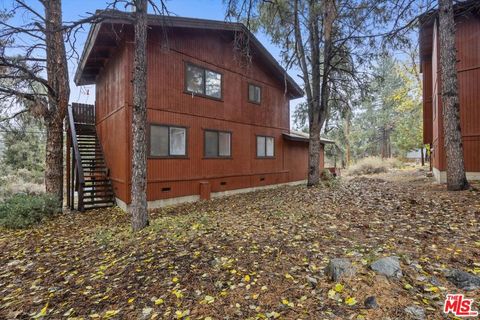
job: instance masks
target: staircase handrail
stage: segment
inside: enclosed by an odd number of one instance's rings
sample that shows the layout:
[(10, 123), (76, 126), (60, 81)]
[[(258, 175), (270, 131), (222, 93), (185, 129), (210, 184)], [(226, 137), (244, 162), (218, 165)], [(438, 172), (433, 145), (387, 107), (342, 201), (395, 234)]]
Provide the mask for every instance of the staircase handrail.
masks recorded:
[(85, 183), (84, 174), (83, 170), (81, 157), (78, 145), (77, 135), (76, 132), (75, 123), (72, 106), (70, 104), (68, 107), (68, 113), (69, 125), (75, 157), (76, 163), (76, 168), (78, 176), (79, 187), (78, 194), (78, 202), (79, 208), (83, 203), (83, 187)]

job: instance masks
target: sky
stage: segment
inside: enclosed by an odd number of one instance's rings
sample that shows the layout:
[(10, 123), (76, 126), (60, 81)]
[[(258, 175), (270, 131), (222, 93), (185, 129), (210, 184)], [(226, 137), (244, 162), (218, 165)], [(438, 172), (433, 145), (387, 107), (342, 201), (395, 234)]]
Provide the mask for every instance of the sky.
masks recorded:
[[(172, 15), (187, 17), (191, 17), (218, 20), (225, 20), (225, 7), (222, 0), (167, 0), (166, 3), (168, 9)], [(106, 8), (108, 1), (104, 0), (63, 0), (63, 20), (68, 22), (77, 20), (83, 17), (87, 17), (88, 13), (92, 13), (96, 10)], [(74, 84), (73, 80), (77, 67), (78, 61), (74, 58), (69, 64), (69, 70), (71, 93), (70, 102), (77, 102), (94, 104), (95, 100), (95, 91), (94, 86), (86, 86), (78, 87)], [(255, 35), (273, 56), (280, 62), (279, 56), (280, 52), (279, 48), (272, 44), (266, 34), (260, 32)], [(82, 53), (90, 26), (85, 26), (86, 28), (78, 33), (78, 41), (76, 47), (77, 52)], [(12, 5), (13, 0), (0, 0), (0, 8), (7, 8)], [(29, 5), (42, 10), (37, 0), (26, 0)], [(301, 98), (291, 102), (291, 114), (293, 114), (294, 106), (303, 100)], [(301, 80), (296, 76), (296, 72), (290, 72), (292, 77), (301, 85)], [(14, 17), (18, 24), (27, 17)]]

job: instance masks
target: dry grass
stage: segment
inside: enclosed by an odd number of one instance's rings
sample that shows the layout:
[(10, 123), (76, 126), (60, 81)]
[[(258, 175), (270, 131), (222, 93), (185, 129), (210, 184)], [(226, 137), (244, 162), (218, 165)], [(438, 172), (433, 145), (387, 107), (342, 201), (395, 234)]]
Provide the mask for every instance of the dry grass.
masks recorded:
[(389, 169), (394, 169), (401, 168), (403, 165), (401, 161), (395, 158), (383, 159), (379, 157), (367, 157), (358, 161), (348, 169), (347, 174), (355, 176), (376, 174), (388, 172)]

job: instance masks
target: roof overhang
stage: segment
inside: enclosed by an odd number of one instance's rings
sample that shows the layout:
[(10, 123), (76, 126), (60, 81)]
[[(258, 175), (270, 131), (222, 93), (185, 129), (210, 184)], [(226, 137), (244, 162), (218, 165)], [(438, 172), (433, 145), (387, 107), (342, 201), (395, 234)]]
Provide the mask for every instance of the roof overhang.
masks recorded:
[[(309, 134), (297, 131), (291, 131), (288, 133), (282, 133), (284, 139), (291, 141), (302, 142), (308, 143), (309, 141)], [(320, 141), (323, 144), (335, 144), (335, 141), (329, 139), (323, 138), (321, 138)]]
[[(106, 11), (97, 11), (97, 15), (100, 17), (97, 23), (92, 24), (85, 45), (74, 79), (76, 85), (82, 85), (95, 84), (96, 78), (108, 58), (120, 44), (119, 34), (125, 26), (133, 25), (134, 19), (133, 13), (122, 12), (114, 10), (108, 10)], [(251, 42), (255, 54), (267, 61), (269, 67), (278, 80), (287, 84), (287, 90), (289, 97), (293, 99), (302, 97), (304, 94), (300, 86), (295, 82), (261, 43), (244, 25), (240, 23), (170, 16), (154, 15), (148, 15), (148, 24), (151, 28), (157, 26), (169, 29), (175, 29), (179, 28), (188, 29), (196, 29), (246, 33)]]
[[(422, 61), (431, 59), (432, 52), (433, 48), (433, 31), (435, 23), (438, 17), (438, 9), (432, 9), (418, 16), (419, 28), (419, 44), (420, 66), (420, 72), (423, 72)], [(469, 14), (473, 13), (478, 14), (480, 13), (480, 1), (476, 0), (466, 0), (457, 2), (454, 6), (454, 10), (455, 18)]]

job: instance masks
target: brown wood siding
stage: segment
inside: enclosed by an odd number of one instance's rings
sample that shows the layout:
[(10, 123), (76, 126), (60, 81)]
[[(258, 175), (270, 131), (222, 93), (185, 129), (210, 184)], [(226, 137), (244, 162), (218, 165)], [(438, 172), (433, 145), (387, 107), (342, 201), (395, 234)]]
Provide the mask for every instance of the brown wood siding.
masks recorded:
[(96, 124), (98, 136), (104, 152), (106, 164), (109, 169), (109, 174), (113, 184), (115, 195), (122, 200), (128, 199), (129, 195), (128, 187), (130, 154), (128, 146), (129, 136), (129, 130), (127, 102), (129, 83), (128, 61), (129, 57), (126, 46), (121, 46), (119, 50), (111, 57), (96, 81)]
[(432, 91), (433, 93), (432, 84), (432, 63), (431, 59), (425, 59), (422, 61), (423, 79), (423, 144), (431, 144), (433, 141), (433, 121), (432, 98)]
[[(152, 28), (149, 34), (148, 47), (147, 101), (149, 122), (187, 127), (187, 158), (148, 158), (148, 201), (200, 194), (200, 182), (208, 181), (213, 192), (303, 180), (307, 178), (308, 144), (286, 141), (281, 134), (289, 131), (289, 99), (285, 95), (283, 84), (271, 75), (262, 62), (254, 58), (251, 65), (244, 67), (240, 66), (233, 50), (233, 39), (227, 33), (195, 30), (168, 32), (168, 50), (163, 42), (161, 29)], [(108, 165), (111, 165), (112, 177), (118, 198), (130, 203), (131, 131), (133, 43), (126, 41), (124, 47), (102, 73), (97, 86), (97, 104), (99, 119), (110, 112), (114, 114), (97, 124), (104, 147)], [(190, 62), (223, 74), (223, 96), (221, 101), (184, 93), (184, 78), (185, 62)], [(225, 159), (205, 159), (204, 154), (204, 129), (231, 131), (232, 157)], [(266, 159), (256, 158), (256, 134), (275, 137), (275, 157)], [(262, 100), (260, 105), (248, 102), (248, 86), (250, 82), (262, 86)], [(109, 86), (124, 88), (117, 91)], [(111, 94), (118, 98), (104, 97)], [(122, 110), (114, 112), (118, 107)], [(124, 72), (120, 78), (119, 72)]]
[[(460, 112), (466, 171), (471, 172), (480, 172), (480, 53), (480, 17), (473, 15), (465, 15), (457, 18), (456, 25), (457, 66), (459, 85)], [(446, 170), (446, 161), (444, 149), (443, 128), (443, 117), (442, 112), (439, 61), (439, 57), (436, 24), (433, 31), (432, 65), (432, 105), (433, 113), (432, 146), (435, 150), (432, 156), (433, 166), (441, 171)], [(428, 63), (423, 63), (424, 85), (428, 82)], [(424, 87), (424, 111), (428, 109), (428, 90)], [(424, 123), (424, 139), (428, 134), (428, 123)]]

